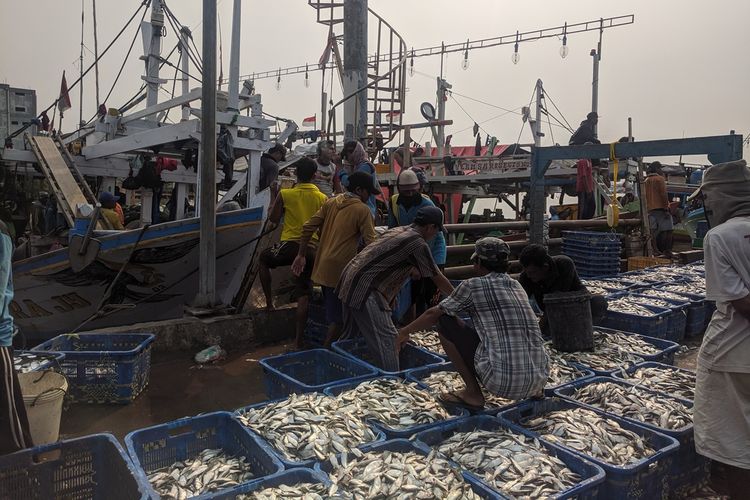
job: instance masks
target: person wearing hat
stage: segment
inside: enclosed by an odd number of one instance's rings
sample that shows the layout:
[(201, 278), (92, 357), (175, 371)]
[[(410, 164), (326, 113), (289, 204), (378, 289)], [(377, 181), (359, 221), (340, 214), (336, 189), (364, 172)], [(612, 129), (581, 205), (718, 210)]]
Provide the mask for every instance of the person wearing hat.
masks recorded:
[(260, 175), (258, 191), (265, 189), (274, 185), (278, 179), (279, 169), (278, 163), (286, 160), (286, 148), (280, 144), (275, 144), (267, 152), (262, 154), (260, 165)]
[(399, 371), (399, 360), (396, 348), (397, 330), (392, 320), (390, 306), (407, 277), (432, 279), (439, 290), (447, 295), (453, 291), (453, 287), (436, 265), (427, 242), (443, 230), (443, 213), (439, 208), (427, 206), (419, 210), (412, 224), (392, 229), (366, 247), (347, 264), (342, 273), (336, 289), (337, 294), (342, 303), (343, 319), (343, 338), (354, 338), (363, 337), (378, 367), (387, 371)]
[(597, 144), (601, 144), (597, 137), (596, 128), (598, 121), (598, 114), (595, 112), (591, 112), (587, 114), (586, 119), (581, 122), (578, 129), (573, 133), (569, 141), (569, 145), (583, 145), (588, 143)]
[[(548, 361), (541, 332), (535, 314), (521, 285), (507, 274), (509, 263), (510, 248), (501, 238), (485, 237), (475, 242), (475, 250), (471, 258), (475, 273), (480, 276), (462, 281), (450, 295), (410, 324), (399, 331), (398, 347), (407, 342), (411, 333), (437, 326), (440, 340), (446, 353), (466, 385), (464, 389), (441, 394), (440, 398), (443, 402), (477, 410), (484, 408), (485, 399), (482, 389), (507, 399), (518, 400), (542, 395), (548, 376)], [(460, 319), (467, 316), (472, 320), (473, 328)]]
[(101, 205), (101, 213), (113, 230), (123, 230), (125, 229), (121, 221), (116, 209), (118, 197), (107, 191), (103, 191), (98, 198)]
[(697, 360), (696, 389), (694, 407), (695, 445), (698, 453), (724, 465), (730, 498), (747, 498), (750, 481), (750, 171), (744, 159), (710, 167), (705, 173), (700, 187), (688, 199), (702, 199), (707, 220), (710, 228), (703, 240), (706, 286), (706, 299), (716, 301), (716, 309), (705, 332)]
[(649, 221), (652, 248), (657, 255), (662, 254), (668, 258), (672, 257), (673, 222), (669, 207), (669, 200), (666, 185), (666, 181), (662, 171), (661, 162), (655, 161), (649, 164), (647, 171), (647, 176), (644, 183), (644, 192)]
[(312, 281), (322, 287), (328, 333), (323, 346), (328, 347), (340, 337), (343, 321), (342, 304), (335, 291), (343, 269), (356, 255), (362, 241), (365, 246), (376, 240), (373, 218), (366, 204), (371, 194), (380, 194), (373, 185), (372, 177), (364, 172), (355, 172), (348, 176), (348, 192), (327, 200), (314, 216), (304, 224), (299, 242), (299, 251), (292, 265), (292, 270), (297, 277), (302, 274), (307, 263), (306, 256), (307, 248), (312, 237), (319, 231), (320, 237), (312, 273)]

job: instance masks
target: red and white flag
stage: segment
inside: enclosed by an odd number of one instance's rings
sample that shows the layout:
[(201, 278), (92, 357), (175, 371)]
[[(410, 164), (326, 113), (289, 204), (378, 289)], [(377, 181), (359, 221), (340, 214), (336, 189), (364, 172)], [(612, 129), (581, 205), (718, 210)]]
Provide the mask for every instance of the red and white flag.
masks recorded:
[(386, 113), (386, 120), (389, 122), (393, 122), (394, 120), (398, 120), (402, 112), (398, 111), (393, 111), (391, 112)]
[(303, 127), (315, 127), (316, 125), (316, 115), (312, 115), (314, 116), (308, 117), (303, 119), (302, 124)]
[(66, 110), (72, 107), (71, 101), (66, 80), (65, 72), (64, 70), (62, 77), (61, 85), (60, 94), (58, 101), (58, 108), (62, 114)]

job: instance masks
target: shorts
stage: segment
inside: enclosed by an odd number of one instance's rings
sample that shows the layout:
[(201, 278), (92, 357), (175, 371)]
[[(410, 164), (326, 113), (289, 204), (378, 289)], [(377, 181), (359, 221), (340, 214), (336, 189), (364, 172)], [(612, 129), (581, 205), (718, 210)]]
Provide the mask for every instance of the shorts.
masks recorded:
[(326, 321), (328, 325), (332, 324), (343, 325), (343, 318), (342, 303), (335, 291), (335, 288), (322, 286)]
[[(263, 250), (259, 258), (260, 262), (271, 270), (280, 267), (291, 266), (297, 256), (299, 249), (299, 243), (296, 241), (283, 241)], [(295, 289), (295, 297), (308, 296), (312, 293), (312, 282), (311, 277), (315, 256), (315, 248), (308, 246), (306, 258), (306, 264), (305, 268), (300, 276), (294, 277)]]
[(663, 232), (674, 230), (672, 215), (667, 210), (661, 209), (655, 209), (648, 212), (650, 230), (652, 234), (657, 235)]
[(475, 376), (477, 376), (475, 365), (475, 354), (480, 342), (477, 332), (470, 326), (464, 322), (453, 316), (444, 314), (439, 318), (438, 327), (439, 333), (447, 340), (455, 346), (464, 362), (470, 369)]

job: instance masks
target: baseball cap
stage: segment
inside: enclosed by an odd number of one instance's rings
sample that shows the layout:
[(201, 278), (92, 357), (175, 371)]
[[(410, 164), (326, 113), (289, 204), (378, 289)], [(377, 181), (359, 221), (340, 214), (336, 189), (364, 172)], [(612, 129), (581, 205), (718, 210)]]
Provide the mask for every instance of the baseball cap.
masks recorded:
[(695, 198), (706, 188), (716, 188), (722, 185), (729, 185), (744, 184), (750, 182), (750, 169), (744, 159), (731, 162), (717, 164), (708, 168), (704, 173), (700, 187), (693, 192), (687, 199), (689, 201)]
[(380, 189), (377, 187), (373, 178), (368, 172), (358, 171), (348, 175), (348, 190), (353, 191), (357, 188), (361, 188), (368, 189), (371, 194), (375, 195), (381, 193)]
[(477, 258), (489, 262), (496, 262), (506, 260), (510, 254), (510, 248), (506, 242), (499, 238), (493, 237), (485, 237), (476, 241), (475, 246), (475, 250), (471, 257), (472, 261)]
[(422, 226), (429, 224), (435, 224), (442, 231), (444, 230), (443, 223), (444, 219), (442, 210), (434, 206), (426, 206), (419, 209), (414, 220), (415, 224)]
[(119, 196), (116, 196), (111, 193), (107, 191), (103, 191), (99, 196), (99, 201), (103, 203), (106, 202), (115, 202), (119, 200)]

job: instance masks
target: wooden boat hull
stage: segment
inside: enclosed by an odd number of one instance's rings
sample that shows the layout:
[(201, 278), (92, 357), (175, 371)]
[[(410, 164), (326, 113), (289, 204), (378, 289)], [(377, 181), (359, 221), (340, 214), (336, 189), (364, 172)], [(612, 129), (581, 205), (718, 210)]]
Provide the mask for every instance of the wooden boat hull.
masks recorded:
[[(130, 254), (141, 230), (99, 233), (95, 236), (101, 243), (101, 249), (95, 261), (77, 274), (70, 267), (67, 248), (15, 262), (13, 268), (15, 295), (11, 308), (16, 324), (28, 341), (42, 340), (75, 329), (95, 314), (105, 292)], [(194, 218), (154, 225), (146, 229), (125, 270), (112, 288), (107, 309), (116, 311), (89, 321), (80, 331), (181, 317), (184, 313), (184, 307), (192, 302), (198, 290), (199, 234), (199, 218)], [(265, 218), (264, 207), (217, 213), (216, 252), (216, 296), (225, 304), (231, 303), (239, 289), (246, 270), (253, 258)]]

